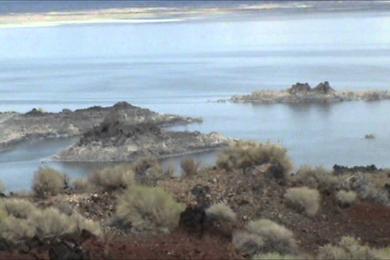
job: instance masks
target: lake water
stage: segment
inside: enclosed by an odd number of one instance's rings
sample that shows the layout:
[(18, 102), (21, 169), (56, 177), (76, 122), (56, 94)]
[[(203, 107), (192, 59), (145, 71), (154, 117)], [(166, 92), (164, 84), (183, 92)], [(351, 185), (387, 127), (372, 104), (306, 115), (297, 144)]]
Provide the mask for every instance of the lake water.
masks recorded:
[[(331, 166), (335, 164), (352, 165), (376, 164), (381, 167), (390, 167), (390, 137), (387, 131), (390, 126), (390, 102), (355, 102), (331, 105), (249, 105), (212, 102), (218, 99), (262, 89), (283, 89), (298, 81), (314, 84), (327, 79), (335, 89), (390, 89), (390, 13), (366, 12), (348, 12), (331, 14), (291, 14), (283, 16), (271, 16), (226, 17), (222, 19), (169, 23), (80, 25), (32, 28), (14, 28), (0, 29), (0, 111), (13, 110), (23, 112), (39, 107), (49, 111), (58, 111), (65, 107), (73, 109), (95, 105), (109, 105), (122, 100), (160, 112), (202, 117), (205, 122), (181, 128), (206, 132), (217, 131), (231, 137), (279, 143), (286, 147), (297, 166), (303, 164)], [(10, 190), (27, 189), (30, 185), (32, 174), (44, 160), (70, 144), (69, 139), (22, 144), (14, 149), (0, 154), (0, 178)], [(91, 166), (68, 164), (54, 165), (72, 176), (83, 176)], [(377, 139), (365, 141), (364, 134), (373, 133)]]

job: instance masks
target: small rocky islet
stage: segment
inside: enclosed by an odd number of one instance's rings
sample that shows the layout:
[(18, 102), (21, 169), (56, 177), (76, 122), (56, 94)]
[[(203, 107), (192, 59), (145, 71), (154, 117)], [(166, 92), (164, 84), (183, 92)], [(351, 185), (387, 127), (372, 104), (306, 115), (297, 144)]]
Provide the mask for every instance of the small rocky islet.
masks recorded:
[(346, 102), (355, 101), (371, 101), (390, 100), (390, 93), (386, 90), (355, 91), (336, 91), (327, 81), (319, 83), (316, 87), (312, 87), (307, 83), (296, 83), (289, 88), (284, 90), (265, 90), (255, 91), (248, 95), (238, 95), (232, 97), (228, 100), (234, 103), (270, 104), (278, 103), (293, 104), (305, 104), (309, 103), (313, 104)]

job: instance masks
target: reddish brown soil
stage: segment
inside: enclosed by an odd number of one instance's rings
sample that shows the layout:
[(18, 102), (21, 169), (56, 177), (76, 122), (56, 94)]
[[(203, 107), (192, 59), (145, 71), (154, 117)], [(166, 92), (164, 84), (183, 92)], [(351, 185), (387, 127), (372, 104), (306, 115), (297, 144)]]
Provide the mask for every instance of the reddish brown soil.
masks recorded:
[(131, 237), (119, 239), (103, 244), (96, 240), (90, 240), (83, 246), (89, 253), (91, 259), (177, 259), (241, 259), (241, 257), (235, 253), (230, 243), (220, 238), (213, 236), (205, 236), (202, 238), (191, 236), (183, 232), (178, 232), (168, 235), (161, 235), (150, 238)]

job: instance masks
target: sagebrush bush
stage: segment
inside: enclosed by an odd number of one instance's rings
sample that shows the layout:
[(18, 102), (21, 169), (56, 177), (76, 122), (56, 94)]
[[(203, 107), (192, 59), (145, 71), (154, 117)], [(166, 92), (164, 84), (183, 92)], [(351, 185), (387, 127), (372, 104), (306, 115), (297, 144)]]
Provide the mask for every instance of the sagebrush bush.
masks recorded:
[(232, 239), (232, 243), (236, 250), (245, 255), (254, 255), (262, 251), (264, 246), (264, 240), (261, 236), (245, 231), (237, 231), (233, 233)]
[(125, 189), (133, 185), (134, 185), (135, 181), (133, 169), (127, 165), (116, 165), (118, 166), (107, 167), (99, 171), (94, 172), (89, 176), (88, 181), (94, 186), (99, 189), (110, 191), (121, 189)]
[(185, 176), (192, 176), (196, 175), (199, 171), (200, 165), (200, 163), (195, 161), (196, 160), (190, 159), (184, 159), (186, 160), (182, 160), (180, 165), (181, 165), (182, 172), (183, 172)]
[(144, 185), (152, 186), (156, 186), (158, 181), (159, 180), (163, 179), (164, 175), (164, 172), (159, 161), (153, 158), (142, 158), (144, 159), (140, 159), (134, 164), (135, 177), (138, 183)]
[(0, 194), (5, 194), (6, 192), (6, 188), (4, 184), (0, 181)]
[(63, 192), (67, 186), (67, 177), (56, 170), (48, 167), (41, 168), (35, 173), (33, 183), (33, 191), (37, 196), (42, 197), (53, 196)]
[(319, 248), (318, 255), (318, 259), (325, 259), (329, 260), (350, 259), (358, 260), (365, 259), (374, 259), (375, 257), (374, 252), (367, 245), (363, 245), (360, 241), (352, 237), (348, 236), (343, 236), (338, 245), (334, 245), (328, 244), (324, 246)]
[(390, 199), (389, 194), (385, 189), (378, 187), (368, 179), (368, 177), (363, 173), (358, 172), (353, 175), (349, 180), (349, 184), (348, 188), (356, 192), (359, 196), (362, 199), (377, 203), (387, 206), (390, 206)]
[(300, 260), (304, 259), (304, 258), (293, 255), (285, 254), (281, 254), (277, 252), (272, 252), (274, 253), (258, 254), (252, 257), (252, 260), (296, 260), (300, 259)]
[(325, 191), (332, 191), (340, 187), (342, 183), (342, 177), (334, 175), (331, 171), (329, 171), (322, 167), (315, 167), (315, 168), (307, 166), (303, 166), (298, 170), (296, 175), (290, 178), (292, 179), (290, 180), (301, 185), (320, 190)]
[(338, 202), (341, 206), (349, 206), (353, 204), (356, 200), (357, 199), (357, 195), (356, 192), (352, 191), (349, 191), (341, 190), (336, 193), (336, 198)]
[(285, 227), (279, 224), (267, 219), (260, 219), (258, 220), (249, 222), (247, 226), (246, 225), (246, 230), (251, 233), (257, 235), (263, 239), (264, 243), (263, 247), (261, 251), (256, 253), (274, 252), (278, 252), (283, 254), (288, 253), (292, 253), (296, 251), (296, 244), (293, 233)]
[(38, 208), (30, 202), (19, 199), (6, 199), (0, 201), (0, 237), (11, 242), (16, 242), (36, 236), (41, 239), (49, 239), (68, 234), (79, 234), (83, 229), (87, 230), (96, 235), (100, 235), (101, 233), (100, 225), (75, 213), (68, 215), (62, 213), (58, 210), (54, 208), (50, 208), (42, 209)]
[(178, 225), (180, 214), (184, 208), (181, 204), (176, 202), (171, 195), (162, 189), (157, 187), (135, 186), (127, 190), (123, 194), (118, 197), (117, 208), (115, 215), (118, 220), (125, 225), (133, 227), (139, 230), (151, 230), (169, 231), (173, 229)]
[(72, 185), (71, 185), (74, 191), (80, 193), (86, 192), (91, 189), (90, 184), (86, 179), (76, 179), (72, 181)]
[(217, 162), (217, 167), (223, 168), (227, 170), (236, 169), (245, 169), (254, 166), (260, 165), (266, 163), (270, 163), (279, 166), (282, 170), (284, 174), (289, 173), (292, 169), (292, 163), (287, 154), (287, 150), (281, 146), (273, 144), (267, 143), (257, 143), (253, 142), (239, 141), (222, 152), (219, 156)]
[(206, 209), (206, 213), (208, 217), (212, 219), (230, 222), (232, 222), (232, 223), (236, 221), (236, 214), (227, 204), (223, 202), (219, 202), (210, 206), (210, 207)]
[(305, 187), (297, 187), (293, 188), (288, 188), (284, 196), (292, 205), (296, 207), (300, 210), (302, 210), (309, 216), (314, 216), (318, 211), (320, 207), (320, 194), (316, 189), (312, 189)]

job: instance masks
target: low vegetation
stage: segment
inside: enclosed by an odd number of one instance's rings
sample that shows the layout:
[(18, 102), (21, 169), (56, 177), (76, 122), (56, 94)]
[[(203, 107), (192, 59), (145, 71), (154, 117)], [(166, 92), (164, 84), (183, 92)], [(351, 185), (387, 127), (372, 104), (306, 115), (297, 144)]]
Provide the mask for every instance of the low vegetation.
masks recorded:
[(94, 172), (89, 176), (88, 180), (95, 188), (107, 191), (111, 191), (121, 189), (125, 189), (135, 184), (135, 180), (134, 173), (131, 167), (127, 165), (118, 165), (111, 167), (107, 167), (99, 171)]
[(144, 185), (152, 186), (156, 186), (158, 181), (164, 178), (164, 173), (159, 161), (153, 158), (142, 158), (144, 159), (139, 159), (135, 164), (134, 166), (135, 178), (138, 183)]
[(320, 194), (317, 190), (308, 188), (306, 187), (297, 187), (293, 188), (289, 188), (286, 192), (285, 197), (292, 205), (298, 209), (303, 211), (309, 216), (315, 216), (318, 211), (320, 207)]
[(144, 230), (148, 231), (159, 230), (165, 232), (173, 230), (178, 225), (180, 213), (183, 211), (184, 207), (173, 199), (171, 195), (162, 189), (155, 187), (135, 186), (127, 190), (118, 198), (116, 214), (115, 215), (118, 221), (124, 225), (133, 227), (138, 230)]
[(306, 186), (313, 189), (317, 189), (321, 191), (333, 192), (335, 190), (340, 187), (343, 182), (342, 177), (334, 175), (331, 171), (329, 171), (322, 167), (315, 167), (315, 168), (307, 166), (303, 166), (297, 171), (296, 175), (291, 177), (291, 181), (297, 185)]
[(304, 259), (304, 258), (293, 255), (286, 254), (282, 254), (275, 252), (277, 253), (273, 253), (259, 254), (252, 257), (252, 260), (297, 260), (301, 259), (300, 260)]
[[(381, 259), (379, 254), (380, 250), (371, 249), (369, 246), (362, 244), (359, 240), (349, 236), (346, 236), (341, 238), (340, 242), (336, 245), (329, 244), (324, 246), (319, 249), (318, 259), (336, 260), (343, 259), (352, 259), (356, 260), (367, 259)], [(387, 257), (382, 259), (388, 259)]]
[(199, 171), (200, 165), (200, 163), (192, 159), (184, 159), (186, 160), (182, 160), (180, 166), (181, 164), (182, 173), (183, 171), (184, 176), (192, 176), (196, 175)]
[(269, 252), (290, 253), (295, 252), (297, 246), (292, 232), (284, 226), (272, 221), (268, 219), (260, 219), (258, 220), (249, 222), (246, 229), (250, 232), (259, 236), (262, 237), (265, 243), (264, 246), (265, 252)]
[(338, 202), (341, 206), (350, 206), (356, 201), (357, 197), (357, 196), (356, 192), (352, 191), (349, 191), (341, 190), (336, 193), (336, 198)]
[(232, 223), (236, 221), (236, 214), (227, 204), (223, 202), (219, 202), (210, 206), (206, 211), (207, 216), (212, 219), (223, 221), (230, 222)]
[(236, 169), (247, 169), (251, 167), (268, 163), (279, 166), (284, 174), (289, 173), (292, 169), (292, 163), (287, 154), (287, 150), (281, 146), (269, 143), (257, 143), (253, 142), (239, 141), (232, 146), (228, 148), (223, 152), (220, 155), (217, 162), (218, 167), (223, 168), (227, 170)]
[(101, 235), (101, 230), (100, 225), (77, 214), (67, 215), (62, 213), (56, 209), (51, 207), (43, 209), (37, 208), (35, 205), (28, 201), (20, 199), (4, 199), (0, 201), (0, 238), (1, 238), (14, 243), (36, 236), (41, 239), (48, 239), (62, 236), (68, 234), (80, 234), (82, 230), (87, 230), (96, 235)]
[(33, 184), (33, 190), (36, 196), (40, 197), (44, 197), (53, 196), (63, 192), (67, 187), (68, 182), (66, 176), (62, 174), (54, 169), (48, 167), (44, 167), (39, 169), (36, 173), (34, 177)]

